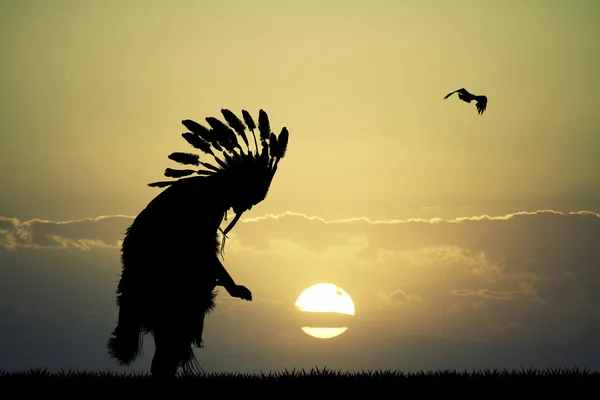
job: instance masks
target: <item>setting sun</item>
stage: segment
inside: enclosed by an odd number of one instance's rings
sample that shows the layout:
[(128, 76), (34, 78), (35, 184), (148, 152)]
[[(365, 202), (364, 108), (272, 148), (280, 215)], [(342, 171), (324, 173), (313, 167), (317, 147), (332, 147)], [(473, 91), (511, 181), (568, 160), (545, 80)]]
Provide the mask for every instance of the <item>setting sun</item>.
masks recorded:
[(306, 333), (311, 336), (322, 339), (326, 339), (331, 338), (338, 336), (347, 330), (347, 327), (335, 328), (321, 328), (305, 327), (300, 328)]
[[(299, 311), (313, 313), (324, 313), (339, 314), (353, 316), (355, 312), (354, 304), (349, 294), (339, 287), (333, 284), (325, 283), (319, 283), (308, 288), (303, 291), (298, 298), (295, 305)], [(336, 327), (310, 327), (304, 326), (301, 329), (310, 336), (321, 339), (328, 339), (338, 336), (343, 333), (348, 329), (346, 326)]]
[(298, 298), (295, 304), (301, 311), (316, 312), (333, 312), (351, 315), (354, 315), (355, 309), (354, 304), (348, 293), (334, 284), (324, 283), (319, 283), (308, 288), (303, 291)]

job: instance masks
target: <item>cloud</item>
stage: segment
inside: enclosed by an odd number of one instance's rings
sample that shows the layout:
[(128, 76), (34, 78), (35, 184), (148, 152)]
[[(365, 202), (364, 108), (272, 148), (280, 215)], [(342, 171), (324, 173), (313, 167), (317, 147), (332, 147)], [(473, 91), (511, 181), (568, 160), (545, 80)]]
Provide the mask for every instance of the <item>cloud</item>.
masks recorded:
[(134, 217), (122, 215), (114, 215), (68, 221), (52, 221), (37, 219), (22, 221), (15, 218), (0, 217), (0, 247), (10, 250), (16, 250), (26, 248), (73, 248), (81, 250), (87, 250), (94, 247), (117, 248), (120, 244), (122, 233), (132, 221)]
[(361, 222), (377, 225), (382, 224), (388, 225), (412, 223), (418, 222), (423, 223), (438, 223), (442, 222), (451, 223), (456, 223), (465, 221), (498, 220), (507, 220), (516, 217), (526, 215), (555, 214), (553, 215), (590, 215), (600, 219), (600, 213), (585, 211), (570, 212), (567, 214), (559, 211), (549, 210), (538, 210), (536, 211), (524, 211), (498, 216), (483, 215), (466, 217), (460, 217), (452, 219), (431, 218), (429, 219), (417, 218), (403, 219), (375, 220), (365, 217), (357, 217), (328, 220), (324, 218), (316, 216), (309, 216), (305, 214), (296, 212), (288, 211), (278, 214), (266, 214), (262, 216), (240, 219), (245, 223), (252, 223), (270, 219), (277, 220), (289, 217), (297, 217), (312, 221), (317, 221), (326, 224), (343, 224)]
[[(367, 308), (371, 318), (382, 322), (387, 309), (379, 309), (375, 299), (388, 305), (407, 305), (394, 311), (413, 319), (403, 325), (393, 319), (384, 323), (390, 328), (416, 332), (445, 331), (461, 337), (481, 338), (491, 332), (508, 332), (501, 327), (517, 322), (523, 334), (541, 333), (551, 325), (557, 334), (567, 335), (571, 326), (584, 324), (587, 315), (597, 315), (600, 303), (596, 282), (600, 281), (600, 272), (597, 267), (600, 251), (597, 240), (600, 235), (600, 214), (588, 211), (564, 213), (550, 210), (542, 210), (497, 216), (476, 216), (451, 219), (377, 221), (361, 218), (330, 220), (293, 213), (269, 215), (248, 220), (238, 228), (236, 240), (239, 246), (261, 252), (265, 257), (278, 251), (286, 252), (290, 245), (282, 246), (283, 241), (294, 244), (296, 250), (290, 262), (272, 261), (292, 270), (287, 272), (291, 279), (302, 281), (305, 276), (322, 276), (345, 283), (346, 289), (357, 299), (357, 309)], [(409, 295), (417, 296), (421, 301), (406, 302)], [(454, 321), (448, 321), (448, 315), (453, 315)], [(338, 254), (337, 260), (330, 254)]]
[(502, 300), (525, 301), (541, 301), (536, 294), (527, 291), (511, 292), (502, 292), (484, 289), (478, 290), (452, 290), (451, 293), (457, 296), (479, 296), (483, 298), (489, 299)]
[[(252, 289), (254, 301), (250, 303), (231, 298), (221, 289), (216, 311), (207, 318), (206, 334), (207, 346), (201, 353), (207, 368), (295, 367), (299, 361), (313, 367), (315, 360), (344, 359), (347, 365), (398, 368), (411, 365), (405, 358), (428, 360), (427, 350), (409, 350), (409, 342), (431, 347), (465, 343), (464, 349), (477, 348), (490, 359), (501, 359), (500, 343), (511, 343), (514, 348), (529, 343), (531, 349), (544, 343), (555, 348), (570, 348), (580, 365), (592, 362), (586, 355), (599, 348), (594, 339), (600, 331), (600, 245), (600, 214), (587, 211), (565, 213), (549, 210), (494, 216), (474, 216), (445, 220), (436, 218), (381, 221), (361, 218), (331, 220), (290, 212), (242, 219), (227, 240), (224, 263), (235, 281)], [(116, 321), (115, 290), (120, 270), (119, 247), (123, 233), (134, 217), (121, 215), (70, 221), (19, 220), (0, 216), (0, 318), (8, 323), (4, 338), (0, 342), (0, 355), (8, 367), (40, 363), (61, 366), (76, 365), (82, 368), (114, 368), (103, 350), (107, 336)], [(352, 296), (357, 310), (346, 333), (327, 347), (327, 356), (298, 328), (303, 320), (292, 306), (302, 290), (318, 281), (338, 284)], [(45, 333), (34, 352), (20, 340), (30, 328)], [(506, 359), (507, 364), (528, 364), (525, 350)], [(61, 355), (51, 350), (66, 345), (71, 355)], [(455, 354), (457, 365), (472, 356)], [(485, 362), (473, 353), (470, 366)], [(365, 343), (373, 343), (370, 353), (362, 352)], [(91, 356), (85, 356), (87, 347), (94, 349)], [(237, 358), (222, 356), (235, 353)]]
[(377, 295), (384, 303), (389, 304), (398, 304), (396, 303), (406, 304), (409, 302), (416, 302), (423, 301), (423, 298), (417, 294), (409, 294), (405, 293), (402, 289), (397, 289), (390, 292), (378, 292)]

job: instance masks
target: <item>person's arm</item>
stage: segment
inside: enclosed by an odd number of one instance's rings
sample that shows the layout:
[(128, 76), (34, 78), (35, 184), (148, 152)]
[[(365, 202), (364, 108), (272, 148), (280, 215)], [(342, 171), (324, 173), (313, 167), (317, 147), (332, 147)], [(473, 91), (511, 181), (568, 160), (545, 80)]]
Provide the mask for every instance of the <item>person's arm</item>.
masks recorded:
[(241, 285), (237, 285), (227, 271), (218, 258), (216, 258), (215, 269), (216, 267), (216, 282), (217, 286), (223, 286), (232, 297), (235, 297), (250, 301), (252, 300), (252, 295), (249, 289)]

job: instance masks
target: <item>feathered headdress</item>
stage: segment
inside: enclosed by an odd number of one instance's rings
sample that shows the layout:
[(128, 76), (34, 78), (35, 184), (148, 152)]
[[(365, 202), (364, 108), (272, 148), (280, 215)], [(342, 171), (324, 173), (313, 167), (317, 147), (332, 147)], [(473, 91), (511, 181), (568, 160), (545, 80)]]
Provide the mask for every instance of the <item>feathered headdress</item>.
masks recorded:
[[(261, 109), (258, 116), (258, 127), (247, 110), (242, 110), (243, 122), (234, 113), (227, 109), (222, 109), (221, 113), (225, 119), (225, 123), (214, 117), (206, 117), (209, 128), (191, 120), (183, 120), (182, 124), (190, 131), (182, 133), (182, 137), (193, 147), (214, 158), (216, 165), (201, 161), (198, 154), (179, 152), (171, 153), (168, 158), (183, 165), (204, 167), (204, 169), (166, 169), (164, 175), (173, 178), (184, 178), (193, 174), (218, 176), (223, 178), (223, 182), (241, 186), (239, 193), (243, 194), (240, 199), (241, 209), (235, 210), (236, 216), (222, 233), (226, 235), (237, 222), (245, 210), (261, 201), (265, 198), (280, 160), (285, 156), (289, 135), (287, 128), (283, 127), (279, 136), (272, 133), (267, 113)], [(150, 183), (150, 187), (166, 187), (183, 179)], [(251, 149), (246, 132), (248, 128), (254, 139), (254, 153)], [(243, 140), (246, 151), (241, 146), (237, 136)], [(260, 148), (255, 133), (258, 128)]]

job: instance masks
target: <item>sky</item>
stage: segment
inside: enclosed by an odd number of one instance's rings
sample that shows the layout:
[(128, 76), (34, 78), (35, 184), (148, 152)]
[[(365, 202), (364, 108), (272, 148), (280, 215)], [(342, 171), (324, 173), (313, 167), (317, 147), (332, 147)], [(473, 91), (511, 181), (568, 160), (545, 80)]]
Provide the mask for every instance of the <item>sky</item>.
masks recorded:
[[(189, 151), (181, 120), (220, 116), (220, 109), (267, 111), (274, 131), (290, 130), (289, 146), (265, 200), (244, 215), (227, 240), (224, 264), (236, 282), (253, 290), (253, 302), (240, 301), (221, 291), (216, 311), (207, 317), (204, 348), (195, 352), (204, 370), (252, 372), (326, 366), (342, 370), (383, 369), (410, 370), (581, 366), (600, 370), (600, 264), (600, 80), (599, 3), (595, 1), (343, 1), (140, 1), (0, 1), (0, 189), (0, 371), (30, 368), (147, 371), (154, 350), (151, 338), (144, 339), (145, 356), (129, 368), (117, 367), (108, 357), (105, 344), (117, 318), (115, 290), (120, 271), (119, 248), (126, 226), (162, 190), (146, 184), (162, 179), (171, 151)], [(300, 330), (306, 319), (293, 305), (303, 289), (320, 282), (336, 284), (351, 295), (356, 311), (342, 336), (317, 340)], [(446, 93), (462, 88), (489, 97), (484, 115), (454, 95), (443, 101)]]

